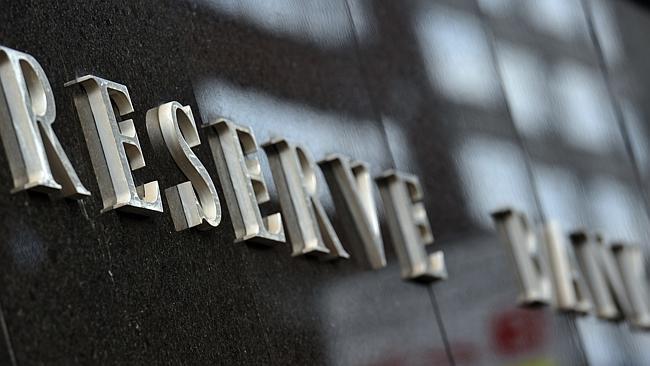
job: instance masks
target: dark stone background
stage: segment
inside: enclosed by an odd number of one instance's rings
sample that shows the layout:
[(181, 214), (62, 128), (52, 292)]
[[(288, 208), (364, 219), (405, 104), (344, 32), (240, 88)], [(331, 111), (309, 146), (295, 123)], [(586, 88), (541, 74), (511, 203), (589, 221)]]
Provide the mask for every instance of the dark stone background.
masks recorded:
[[(517, 310), (515, 275), (489, 221), (489, 211), (508, 204), (524, 210), (534, 219), (558, 218), (567, 230), (584, 225), (603, 230), (607, 236), (640, 242), (648, 253), (648, 107), (647, 37), (650, 21), (647, 8), (623, 1), (534, 0), (282, 1), (161, 0), (157, 1), (4, 1), (0, 3), (0, 44), (29, 53), (41, 63), (52, 85), (57, 105), (55, 129), (79, 175), (93, 196), (82, 201), (58, 201), (37, 193), (9, 194), (12, 182), (5, 154), (0, 154), (0, 308), (3, 340), (0, 353), (1, 364), (357, 364), (361, 365), (430, 364), (639, 364), (648, 361), (649, 336), (630, 332), (625, 324), (604, 323), (589, 317), (577, 319), (545, 309)], [(147, 166), (133, 174), (139, 183), (157, 179), (163, 189), (185, 180), (168, 156), (153, 151), (143, 122), (148, 109), (172, 100), (191, 105), (198, 123), (222, 116), (252, 127), (260, 144), (276, 134), (305, 145), (317, 159), (336, 151), (370, 162), (373, 175), (393, 166), (420, 175), (437, 248), (445, 251), (450, 279), (430, 286), (401, 281), (391, 244), (386, 238), (389, 266), (379, 271), (365, 271), (354, 260), (329, 263), (290, 257), (289, 244), (267, 249), (235, 244), (226, 206), (221, 227), (205, 232), (175, 232), (168, 212), (147, 219), (113, 212), (100, 214), (101, 200), (72, 98), (64, 82), (89, 73), (127, 85), (135, 108), (133, 115)], [(343, 236), (344, 222), (337, 221), (324, 180), (320, 177), (322, 197), (345, 246), (355, 245)], [(218, 183), (204, 131), (199, 131), (203, 144), (194, 150)], [(260, 153), (273, 200), (265, 212), (279, 209), (264, 153)]]

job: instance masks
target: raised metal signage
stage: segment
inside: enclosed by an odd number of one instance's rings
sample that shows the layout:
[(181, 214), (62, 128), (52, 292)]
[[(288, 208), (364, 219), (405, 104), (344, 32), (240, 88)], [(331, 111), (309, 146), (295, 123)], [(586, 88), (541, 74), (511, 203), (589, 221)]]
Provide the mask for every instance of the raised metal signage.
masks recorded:
[[(338, 237), (317, 195), (316, 169), (322, 169), (334, 198), (337, 212), (349, 218), (349, 234), (356, 244), (349, 249), (371, 268), (378, 269), (387, 265), (373, 193), (373, 182), (366, 164), (340, 155), (329, 155), (317, 164), (305, 147), (277, 138), (263, 144), (279, 194), (282, 212), (263, 217), (259, 206), (270, 199), (258, 156), (259, 147), (251, 129), (228, 120), (218, 119), (203, 124), (232, 221), (236, 242), (253, 242), (268, 245), (285, 243), (285, 228), (292, 247), (292, 255), (315, 255), (327, 259), (346, 259), (351, 256)], [(154, 147), (168, 153), (189, 181), (165, 189), (167, 205), (177, 231), (190, 228), (207, 229), (218, 226), (221, 221), (220, 201), (212, 178), (192, 150), (201, 144), (191, 108), (174, 101), (149, 109), (144, 122), (120, 118), (135, 111), (126, 85), (87, 74), (65, 85), (74, 89), (74, 99), (103, 202), (103, 212), (117, 210), (146, 215), (158, 214), (164, 211), (158, 180), (137, 187), (131, 171), (147, 167), (134, 123), (146, 123), (147, 132)], [(77, 199), (90, 195), (77, 176), (52, 128), (55, 117), (54, 97), (48, 80), (41, 66), (31, 55), (0, 46), (0, 131), (14, 181), (14, 192), (31, 189), (48, 192), (58, 192), (65, 197)], [(422, 194), (417, 177), (390, 171), (377, 178), (392, 240), (399, 258), (403, 278), (427, 281), (446, 278), (442, 251), (429, 256), (424, 247), (433, 241), (422, 200)]]
[[(259, 207), (271, 199), (258, 157), (260, 148), (251, 128), (223, 119), (203, 123), (232, 223), (236, 242), (250, 242), (273, 246), (290, 241), (293, 256), (308, 255), (328, 260), (346, 259), (354, 256), (369, 268), (378, 269), (387, 266), (374, 193), (375, 188), (367, 164), (339, 154), (327, 155), (317, 162), (303, 145), (277, 137), (261, 145), (267, 155), (282, 211), (263, 217)], [(221, 223), (221, 204), (213, 179), (192, 149), (202, 145), (191, 108), (174, 101), (149, 109), (145, 121), (122, 120), (121, 116), (134, 112), (127, 86), (88, 74), (65, 84), (74, 90), (74, 99), (103, 202), (103, 211), (118, 210), (147, 215), (159, 214), (164, 211), (158, 180), (135, 186), (132, 170), (145, 168), (145, 161), (134, 123), (145, 123), (148, 136), (155, 148), (170, 156), (188, 181), (165, 189), (167, 207), (176, 230), (215, 228)], [(583, 231), (564, 236), (556, 223), (547, 223), (538, 228), (532, 226), (523, 213), (506, 208), (491, 214), (511, 256), (520, 288), (519, 303), (523, 306), (550, 304), (558, 310), (579, 314), (595, 313), (598, 317), (609, 320), (626, 320), (635, 328), (650, 329), (650, 308), (643, 255), (638, 247), (620, 243), (606, 244), (600, 235)], [(34, 190), (72, 199), (81, 199), (91, 195), (79, 179), (52, 127), (56, 114), (53, 92), (44, 71), (32, 56), (0, 45), (0, 133), (13, 179), (13, 191)], [(382, 200), (390, 237), (398, 257), (403, 279), (423, 281), (441, 280), (448, 276), (442, 251), (429, 254), (425, 247), (434, 242), (418, 177), (390, 169), (374, 179)], [(355, 245), (343, 245), (317, 194), (316, 169), (322, 170), (332, 195), (337, 213), (345, 218), (347, 235)]]
[[(506, 209), (492, 213), (496, 225), (511, 254), (518, 276), (520, 291), (519, 303), (524, 306), (552, 304), (558, 310), (580, 314), (594, 313), (600, 318), (607, 320), (625, 320), (635, 328), (650, 330), (650, 310), (643, 256), (639, 248), (630, 244), (616, 243), (607, 246), (600, 235), (583, 231), (576, 231), (565, 238), (556, 223), (546, 223), (538, 230), (531, 226), (523, 213), (510, 209)], [(573, 250), (564, 242), (568, 239)]]

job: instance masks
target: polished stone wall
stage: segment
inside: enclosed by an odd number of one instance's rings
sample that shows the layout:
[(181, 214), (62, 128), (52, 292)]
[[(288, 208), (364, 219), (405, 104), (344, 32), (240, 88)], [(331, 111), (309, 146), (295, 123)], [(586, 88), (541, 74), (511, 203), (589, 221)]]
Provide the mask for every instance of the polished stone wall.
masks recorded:
[[(9, 193), (12, 183), (6, 154), (0, 154), (0, 265), (0, 364), (316, 364), (365, 365), (640, 364), (648, 362), (650, 337), (620, 324), (556, 313), (547, 308), (518, 309), (516, 276), (488, 214), (505, 205), (523, 210), (534, 220), (558, 218), (566, 231), (584, 226), (600, 230), (608, 237), (638, 242), (649, 256), (650, 103), (647, 40), (650, 12), (636, 2), (595, 0), (418, 0), (396, 1), (347, 0), (267, 0), (109, 1), (13, 1), (0, 4), (0, 44), (31, 54), (41, 63), (53, 87), (57, 110), (56, 131), (80, 177), (93, 196), (80, 201), (54, 200), (40, 193)], [(162, 189), (186, 180), (168, 155), (153, 150), (145, 129), (146, 110), (172, 100), (192, 106), (198, 125), (222, 116), (252, 128), (260, 144), (277, 135), (305, 145), (317, 159), (336, 151), (370, 163), (373, 175), (391, 167), (419, 175), (425, 191), (425, 201), (438, 249), (444, 250), (450, 279), (429, 285), (401, 281), (393, 247), (385, 234), (388, 267), (370, 272), (355, 260), (328, 262), (291, 257), (289, 244), (268, 248), (235, 244), (227, 206), (223, 205), (224, 220), (216, 230), (175, 232), (168, 212), (146, 218), (112, 212), (100, 214), (101, 200), (71, 92), (63, 83), (88, 73), (127, 85), (135, 108), (133, 118), (148, 166), (133, 173), (137, 183), (158, 180)], [(344, 236), (346, 223), (337, 218), (325, 180), (318, 174), (321, 197), (346, 248), (357, 244)], [(204, 130), (199, 130), (202, 145), (194, 149), (221, 191)], [(280, 210), (265, 155), (259, 152), (272, 199), (264, 213)]]

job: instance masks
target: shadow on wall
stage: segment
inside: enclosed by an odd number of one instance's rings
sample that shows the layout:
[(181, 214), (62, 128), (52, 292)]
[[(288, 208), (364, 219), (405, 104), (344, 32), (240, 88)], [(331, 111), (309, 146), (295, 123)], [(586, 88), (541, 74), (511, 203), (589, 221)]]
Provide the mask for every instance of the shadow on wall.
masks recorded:
[[(177, 3), (165, 0), (153, 10), (139, 3), (98, 5), (94, 10), (109, 17), (88, 28), (83, 9), (48, 6), (51, 13), (59, 12), (78, 22), (68, 26), (88, 42), (79, 47), (62, 29), (50, 30), (52, 45), (36, 42), (53, 61), (64, 46), (77, 74), (95, 73), (128, 85), (137, 107), (133, 119), (142, 122), (147, 108), (182, 96), (184, 105), (195, 98), (202, 121), (224, 116), (253, 127), (261, 143), (277, 133), (307, 146), (317, 158), (336, 151), (370, 162), (374, 174), (391, 167), (418, 174), (423, 183), (432, 228), (448, 255), (454, 278), (436, 288), (454, 357), (461, 363), (499, 363), (542, 357), (573, 343), (559, 344), (547, 334), (568, 334), (572, 329), (545, 312), (519, 312), (508, 307), (515, 302), (514, 274), (504, 267), (505, 253), (495, 238), (488, 213), (499, 207), (513, 204), (535, 216), (558, 216), (567, 223), (599, 226), (609, 235), (639, 240), (648, 237), (645, 215), (628, 169), (617, 162), (626, 160), (598, 70), (570, 50), (588, 46), (579, 1), (479, 0), (478, 4), (494, 28), (503, 29), (518, 23), (525, 24), (492, 42), (473, 0), (409, 1), (216, 1)], [(410, 331), (419, 342), (437, 331), (434, 323), (411, 324), (409, 319), (395, 318), (399, 324), (375, 324), (366, 331), (346, 333), (342, 341), (334, 339), (341, 334), (316, 319), (297, 319), (301, 321), (284, 325), (283, 331), (326, 346), (327, 350), (314, 350), (313, 358), (327, 358), (330, 351), (341, 357), (332, 361), (368, 363), (383, 359), (369, 347), (356, 354), (350, 345), (369, 346), (369, 335), (389, 353), (393, 330)], [(342, 294), (374, 284), (382, 274), (331, 280), (316, 296), (306, 291), (300, 305), (316, 307), (324, 319), (348, 322), (337, 300)], [(15, 242), (30, 252), (9, 248), (17, 265), (28, 270), (45, 255), (38, 245), (46, 233), (35, 232)], [(191, 318), (179, 325), (149, 330), (171, 333), (170, 338), (183, 339), (187, 328), (213, 335), (213, 330), (203, 319)], [(542, 324), (549, 326), (520, 349), (509, 336), (524, 324), (534, 326)], [(606, 342), (611, 327), (603, 326), (587, 349), (590, 361), (610, 360), (596, 349)], [(420, 312), (431, 319), (430, 304), (421, 304), (422, 295), (414, 303), (396, 300), (392, 305), (410, 315)], [(381, 317), (356, 308), (357, 317), (348, 326), (356, 330)], [(114, 300), (135, 313), (151, 289), (143, 288), (140, 297)], [(270, 306), (269, 329), (276, 318), (290, 323), (291, 309)], [(157, 242), (148, 235), (159, 222), (139, 223), (144, 229), (139, 235), (145, 249)], [(168, 313), (192, 314), (193, 298), (181, 298)], [(444, 360), (443, 351), (431, 346), (419, 361)], [(74, 157), (85, 182), (94, 182), (88, 163)], [(164, 258), (182, 258), (188, 247), (163, 248)], [(61, 119), (74, 120), (70, 106), (59, 100)], [(116, 262), (122, 260), (138, 269), (140, 259), (114, 253)], [(119, 26), (134, 36), (115, 40), (109, 32)], [(112, 287), (102, 283), (89, 291), (93, 295), (112, 293)], [(204, 277), (204, 287), (192, 289), (198, 298), (210, 289), (210, 277)], [(128, 280), (146, 287), (148, 278), (137, 272)], [(52, 80), (57, 97), (70, 95), (62, 91), (63, 80)], [(98, 34), (108, 34), (116, 48), (107, 49)], [(604, 49), (616, 58), (616, 36)], [(141, 181), (156, 179), (152, 170), (136, 175)], [(372, 298), (373, 293), (360, 294), (350, 306)], [(144, 156), (155, 156), (147, 141), (143, 141)], [(398, 298), (403, 294), (389, 286), (382, 291)], [(209, 161), (207, 146), (202, 146), (201, 161)], [(177, 174), (160, 179), (165, 183), (181, 178)], [(522, 148), (522, 138), (533, 159), (528, 159)], [(138, 123), (138, 134), (145, 137), (144, 123)], [(88, 60), (109, 60), (109, 67)], [(15, 27), (26, 26), (16, 14)], [(131, 347), (148, 348), (147, 340)], [(123, 218), (106, 223), (117, 227)], [(557, 48), (545, 49), (545, 44), (558, 44)], [(23, 246), (22, 240), (29, 240), (33, 247)], [(74, 128), (58, 122), (57, 128)], [(428, 347), (414, 341), (413, 347)], [(396, 274), (390, 267), (384, 274)]]
[[(237, 23), (249, 23), (224, 43), (214, 38), (221, 33), (209, 28), (192, 37), (204, 48), (219, 44), (224, 60), (236, 55), (230, 62), (198, 63), (193, 66), (193, 79), (199, 105), (205, 90), (210, 90), (218, 104), (203, 103), (202, 119), (226, 116), (259, 126), (263, 136), (269, 135), (259, 114), (268, 119), (286, 119), (287, 135), (300, 140), (299, 127), (307, 125), (326, 140), (335, 138), (325, 126), (336, 125), (344, 137), (352, 125), (356, 128), (346, 138), (360, 143), (348, 152), (364, 160), (383, 151), (384, 147), (364, 146), (364, 135), (375, 133), (373, 123), (381, 119), (396, 167), (420, 175), (427, 194), (433, 231), (438, 238), (466, 249), (471, 248), (472, 233), (493, 232), (488, 213), (499, 207), (515, 205), (527, 212), (542, 211), (543, 216), (560, 216), (568, 225), (581, 224), (603, 229), (607, 235), (633, 240), (645, 239), (644, 212), (628, 168), (616, 167), (618, 159), (628, 160), (599, 70), (593, 64), (594, 56), (576, 56), (565, 49), (591, 49), (580, 1), (479, 0), (478, 5), (490, 20), (486, 23), (501, 30), (520, 20), (531, 36), (497, 37), (493, 45), (471, 1), (381, 3), (366, 1), (348, 1), (355, 30), (339, 18), (333, 19), (328, 5), (291, 1), (259, 7), (253, 2), (204, 2), (208, 6), (233, 21), (228, 30), (237, 30)], [(369, 105), (348, 103), (366, 98), (358, 87), (340, 83), (341, 77), (328, 77), (345, 61), (359, 64), (368, 85)], [(515, 300), (507, 290), (487, 308), (495, 309)], [(488, 310), (476, 314), (476, 322), (485, 322), (493, 314)], [(604, 48), (613, 58), (617, 51), (614, 40)], [(318, 155), (326, 152), (327, 144), (312, 144)], [(525, 157), (520, 137), (531, 152), (532, 161)], [(271, 75), (261, 85), (251, 75)], [(605, 360), (589, 347), (590, 360)], [(558, 48), (544, 49), (544, 43), (558, 43)], [(502, 260), (493, 261), (494, 268), (503, 266)], [(501, 248), (493, 242), (491, 248)]]

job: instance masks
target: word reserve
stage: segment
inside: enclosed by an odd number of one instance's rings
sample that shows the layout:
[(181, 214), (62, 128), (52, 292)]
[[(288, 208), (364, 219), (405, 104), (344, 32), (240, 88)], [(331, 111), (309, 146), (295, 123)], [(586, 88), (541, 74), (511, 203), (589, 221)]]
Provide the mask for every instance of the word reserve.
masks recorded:
[[(237, 242), (253, 242), (269, 245), (285, 243), (285, 230), (294, 256), (312, 255), (332, 260), (351, 256), (338, 237), (317, 195), (316, 168), (322, 169), (335, 200), (336, 211), (348, 219), (350, 239), (360, 244), (351, 248), (352, 253), (373, 269), (384, 268), (386, 261), (368, 166), (341, 155), (331, 155), (316, 164), (305, 147), (279, 138), (262, 145), (269, 158), (273, 178), (276, 183), (282, 212), (263, 217), (258, 206), (270, 199), (257, 155), (258, 145), (251, 129), (224, 119), (218, 119), (204, 124), (232, 223)], [(78, 199), (91, 195), (77, 175), (52, 127), (56, 115), (54, 97), (46, 74), (34, 57), (0, 45), (0, 132), (13, 179), (13, 192), (31, 190), (54, 193), (67, 198)], [(74, 90), (74, 102), (86, 141), (102, 199), (103, 211), (117, 210), (148, 215), (164, 212), (159, 185), (155, 180), (136, 187), (131, 171), (145, 167), (145, 161), (133, 119), (121, 119), (134, 111), (127, 86), (91, 75), (85, 75), (65, 84)], [(146, 113), (146, 130), (154, 147), (168, 152), (188, 181), (165, 189), (167, 205), (176, 230), (215, 228), (221, 223), (221, 205), (214, 182), (204, 166), (191, 149), (201, 144), (192, 109), (173, 100), (151, 109)], [(443, 252), (428, 254), (424, 247), (433, 242), (418, 177), (390, 170), (375, 179), (385, 208), (389, 231), (399, 259), (402, 278), (427, 281), (446, 278)]]

